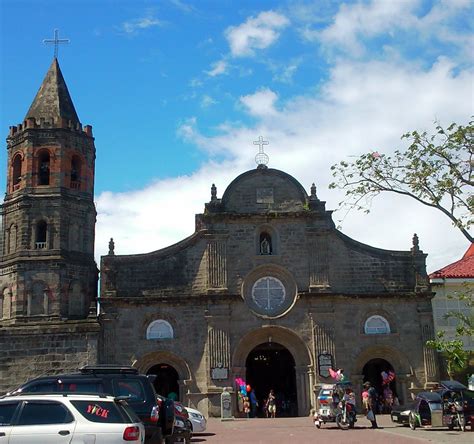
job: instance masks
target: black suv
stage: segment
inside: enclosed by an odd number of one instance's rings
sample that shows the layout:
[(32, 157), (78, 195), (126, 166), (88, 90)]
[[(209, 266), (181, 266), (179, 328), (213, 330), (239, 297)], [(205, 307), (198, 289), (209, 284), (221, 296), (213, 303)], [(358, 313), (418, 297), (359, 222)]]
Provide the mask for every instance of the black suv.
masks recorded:
[(125, 399), (138, 416), (145, 426), (145, 444), (162, 444), (163, 438), (172, 435), (174, 420), (174, 408), (169, 406), (173, 401), (167, 400), (160, 405), (157, 401), (157, 395), (153, 385), (154, 375), (141, 375), (136, 368), (125, 366), (85, 366), (80, 369), (80, 373), (38, 377), (24, 384), (8, 395), (19, 393), (102, 393)]

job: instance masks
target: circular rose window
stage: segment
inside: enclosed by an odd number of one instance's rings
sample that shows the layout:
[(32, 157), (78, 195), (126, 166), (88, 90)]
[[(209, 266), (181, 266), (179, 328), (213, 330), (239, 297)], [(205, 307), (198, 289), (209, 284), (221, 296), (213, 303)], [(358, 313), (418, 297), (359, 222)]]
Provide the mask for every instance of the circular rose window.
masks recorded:
[(255, 282), (251, 291), (251, 296), (253, 301), (257, 307), (264, 311), (270, 312), (276, 310), (284, 304), (286, 295), (285, 287), (279, 279), (272, 277), (262, 277)]

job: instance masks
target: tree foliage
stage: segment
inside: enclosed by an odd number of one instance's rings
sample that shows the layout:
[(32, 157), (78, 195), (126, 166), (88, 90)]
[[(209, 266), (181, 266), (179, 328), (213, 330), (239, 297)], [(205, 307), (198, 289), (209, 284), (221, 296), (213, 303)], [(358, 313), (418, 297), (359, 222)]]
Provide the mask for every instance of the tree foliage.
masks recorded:
[(473, 311), (474, 305), (474, 290), (466, 284), (464, 290), (457, 292), (452, 295), (448, 296), (448, 299), (456, 299), (463, 303), (468, 309), (465, 313), (461, 311), (450, 311), (444, 315), (444, 319), (457, 319), (456, 331), (454, 339), (447, 339), (445, 330), (439, 331), (435, 340), (431, 340), (427, 341), (426, 345), (440, 352), (446, 361), (448, 376), (452, 379), (456, 371), (462, 371), (467, 367), (469, 360), (470, 352), (465, 349), (464, 338), (474, 338), (474, 315)]
[(364, 153), (354, 162), (341, 161), (331, 167), (335, 181), (330, 184), (330, 188), (340, 188), (346, 191), (344, 201), (340, 203), (340, 207), (370, 211), (372, 199), (383, 192), (391, 192), (412, 198), (424, 205), (437, 209), (450, 219), (455, 227), (459, 229), (470, 242), (474, 242), (474, 237), (469, 233), (469, 229), (474, 222), (473, 168), (474, 164), (474, 121), (470, 121), (465, 127), (454, 123), (445, 129), (437, 123), (435, 133), (430, 135), (426, 132), (413, 131), (403, 135), (402, 139), (411, 143), (405, 151), (396, 150), (392, 156), (376, 152)]

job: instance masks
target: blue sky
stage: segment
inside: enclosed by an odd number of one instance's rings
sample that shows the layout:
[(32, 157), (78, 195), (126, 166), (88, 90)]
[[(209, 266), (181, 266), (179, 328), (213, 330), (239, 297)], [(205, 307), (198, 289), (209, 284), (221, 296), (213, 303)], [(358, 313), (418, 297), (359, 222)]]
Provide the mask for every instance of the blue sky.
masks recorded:
[[(335, 209), (342, 197), (340, 191), (328, 190), (331, 164), (371, 150), (387, 153), (404, 146), (399, 137), (409, 129), (432, 130), (434, 121), (466, 123), (473, 113), (473, 2), (460, 0), (432, 1), (413, 0), (385, 1), (289, 1), (87, 0), (1, 0), (1, 102), (0, 127), (6, 137), (9, 126), (21, 122), (40, 85), (53, 57), (53, 47), (41, 44), (58, 27), (61, 38), (69, 38), (71, 43), (59, 47), (59, 62), (81, 122), (93, 126), (97, 150), (95, 198), (98, 211), (96, 255), (106, 254), (108, 238), (115, 237), (117, 254), (148, 252), (175, 243), (194, 232), (194, 214), (202, 211), (210, 196), (210, 185), (216, 182), (219, 198), (236, 175), (255, 167), (254, 157), (258, 149), (251, 143), (261, 135), (268, 141), (269, 167), (280, 168), (295, 176), (308, 191), (314, 181), (320, 198), (327, 201), (327, 209)], [(459, 258), (467, 248), (466, 240), (439, 214), (397, 197), (385, 196), (375, 199), (371, 214), (351, 213), (344, 218), (341, 231), (356, 239), (382, 249), (409, 250), (413, 233), (417, 232), (431, 271)], [(6, 148), (0, 151), (0, 180), (5, 187)]]

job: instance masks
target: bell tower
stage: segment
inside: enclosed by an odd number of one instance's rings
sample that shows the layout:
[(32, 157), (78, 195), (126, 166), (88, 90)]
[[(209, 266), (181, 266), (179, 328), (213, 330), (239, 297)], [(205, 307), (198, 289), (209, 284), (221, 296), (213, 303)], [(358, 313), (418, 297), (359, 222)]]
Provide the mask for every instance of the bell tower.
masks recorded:
[(7, 139), (7, 179), (5, 200), (1, 206), (0, 281), (0, 322), (3, 326), (27, 323), (76, 320), (84, 319), (93, 314), (97, 292), (98, 271), (94, 258), (94, 245), (96, 212), (93, 199), (94, 190), (95, 148), (91, 125), (82, 126), (78, 117), (59, 66), (58, 61), (55, 57), (22, 123), (11, 127)]

